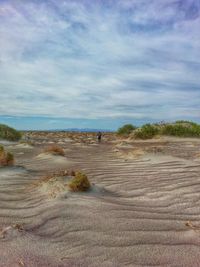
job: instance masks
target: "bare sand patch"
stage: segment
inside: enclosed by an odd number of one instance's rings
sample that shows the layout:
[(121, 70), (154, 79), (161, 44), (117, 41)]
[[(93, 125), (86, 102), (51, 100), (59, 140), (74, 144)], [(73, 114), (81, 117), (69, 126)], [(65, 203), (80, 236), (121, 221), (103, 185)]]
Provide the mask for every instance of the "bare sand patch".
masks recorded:
[(64, 176), (60, 177), (53, 177), (47, 180), (44, 180), (37, 184), (37, 186), (40, 191), (41, 192), (45, 194), (50, 198), (65, 197), (67, 197), (67, 195), (70, 191), (68, 187), (68, 182), (69, 184), (70, 177)]
[(66, 157), (61, 156), (57, 155), (53, 155), (50, 153), (42, 153), (38, 155), (34, 158), (41, 160), (48, 160), (50, 165), (51, 163), (52, 162), (58, 164), (64, 164), (69, 163), (69, 162)]
[(126, 160), (137, 159), (145, 155), (145, 151), (141, 149), (133, 149), (130, 151), (131, 150), (126, 151), (125, 149), (125, 151), (121, 150), (115, 150), (115, 151), (119, 157), (124, 159)]
[(95, 196), (100, 196), (108, 193), (103, 187), (99, 185), (95, 185), (94, 183), (90, 184), (90, 186), (87, 190), (80, 192), (80, 190), (78, 191), (72, 191), (70, 188), (70, 184), (71, 182), (74, 178), (74, 176), (69, 175), (70, 171), (64, 171), (59, 173), (45, 176), (40, 179), (35, 183), (32, 185), (35, 187), (43, 194), (48, 195), (46, 196), (50, 199), (64, 199), (75, 194), (85, 194), (83, 193)]
[(13, 148), (27, 149), (33, 149), (33, 145), (31, 145), (27, 143), (20, 143), (18, 144), (14, 147)]

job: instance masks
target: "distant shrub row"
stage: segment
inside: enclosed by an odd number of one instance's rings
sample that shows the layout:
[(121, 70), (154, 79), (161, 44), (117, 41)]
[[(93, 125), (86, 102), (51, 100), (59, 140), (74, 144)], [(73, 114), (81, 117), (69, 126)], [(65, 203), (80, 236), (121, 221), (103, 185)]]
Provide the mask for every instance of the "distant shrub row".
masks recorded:
[(3, 139), (11, 141), (18, 141), (21, 137), (21, 133), (18, 131), (6, 125), (2, 124), (0, 124), (0, 139)]
[[(200, 137), (200, 125), (196, 123), (188, 121), (177, 121), (174, 123), (154, 124), (146, 124), (141, 127), (136, 129), (137, 128), (133, 126), (133, 130), (127, 131), (127, 127), (126, 125), (120, 128), (119, 129), (117, 133), (120, 135), (130, 135), (131, 133), (131, 136), (137, 139), (150, 139), (156, 136), (157, 135), (174, 136), (179, 137)], [(120, 129), (124, 129), (123, 131)]]

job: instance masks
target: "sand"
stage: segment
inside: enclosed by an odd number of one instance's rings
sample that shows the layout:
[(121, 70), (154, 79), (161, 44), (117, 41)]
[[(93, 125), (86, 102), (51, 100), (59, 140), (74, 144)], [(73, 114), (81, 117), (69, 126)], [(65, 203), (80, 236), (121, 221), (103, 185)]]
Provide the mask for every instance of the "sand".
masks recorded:
[[(121, 144), (121, 140), (115, 142), (106, 140), (101, 144), (94, 146), (91, 140), (83, 146), (81, 140), (71, 142), (64, 136), (59, 138), (67, 152), (65, 157), (49, 156), (39, 155), (43, 146), (50, 140), (38, 136), (33, 140), (35, 144), (31, 149), (8, 143), (8, 148), (15, 154), (16, 167), (0, 168), (0, 267), (12, 267), (16, 266), (39, 267), (51, 266), (68, 267), (82, 266), (87, 267), (155, 266), (194, 267), (200, 267), (200, 161), (197, 156), (200, 150), (200, 140), (189, 139), (152, 140), (148, 142), (127, 140), (125, 144)], [(50, 185), (38, 183), (43, 175), (63, 169), (83, 170), (88, 176), (92, 184), (92, 190), (84, 193), (70, 193), (65, 187), (68, 178), (64, 179), (58, 179)], [(49, 193), (56, 187), (60, 188), (56, 193), (56, 197), (49, 197)]]

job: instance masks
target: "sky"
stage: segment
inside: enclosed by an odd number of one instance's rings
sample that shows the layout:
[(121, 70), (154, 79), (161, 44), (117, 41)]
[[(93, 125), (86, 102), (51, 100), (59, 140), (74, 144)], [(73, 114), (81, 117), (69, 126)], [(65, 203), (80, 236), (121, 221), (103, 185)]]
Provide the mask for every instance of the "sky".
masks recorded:
[(20, 129), (52, 129), (73, 128), (116, 129), (124, 123), (131, 123), (138, 125), (148, 122), (161, 121), (172, 121), (180, 119), (193, 120), (200, 123), (200, 0), (58, 0), (0, 0), (0, 123), (5, 123)]

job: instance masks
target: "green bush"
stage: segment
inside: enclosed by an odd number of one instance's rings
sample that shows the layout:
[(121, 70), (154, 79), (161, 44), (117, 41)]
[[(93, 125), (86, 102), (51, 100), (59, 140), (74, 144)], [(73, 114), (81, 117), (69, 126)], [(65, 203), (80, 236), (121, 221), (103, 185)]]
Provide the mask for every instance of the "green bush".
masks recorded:
[(175, 124), (171, 124), (165, 125), (162, 129), (161, 134), (164, 135), (172, 136), (183, 137), (200, 137), (200, 125), (193, 123), (195, 124), (188, 124), (177, 122)]
[(159, 128), (157, 126), (149, 124), (146, 124), (144, 125), (140, 128), (135, 131), (134, 136), (135, 138), (142, 139), (150, 139), (154, 137), (154, 136), (159, 134)]
[(198, 124), (194, 122), (190, 121), (182, 120), (178, 120), (174, 123), (176, 124), (180, 124), (190, 126), (198, 126)]
[(0, 139), (3, 139), (11, 141), (18, 141), (21, 137), (22, 136), (20, 132), (6, 125), (2, 124), (0, 124)]
[(157, 135), (175, 136), (180, 137), (200, 137), (200, 124), (190, 121), (180, 120), (173, 123), (163, 123), (147, 124), (143, 125), (141, 128), (134, 129), (136, 128), (130, 124), (125, 125), (118, 130), (118, 134), (121, 134), (128, 135), (133, 131), (132, 137), (138, 139), (150, 139)]
[(133, 125), (131, 124), (127, 124), (123, 126), (117, 130), (117, 134), (122, 135), (128, 135), (137, 128)]
[(87, 177), (84, 173), (80, 172), (78, 172), (74, 175), (76, 176), (70, 181), (69, 185), (68, 185), (71, 191), (76, 192), (80, 191), (81, 192), (89, 190), (90, 186), (91, 186), (89, 181)]

